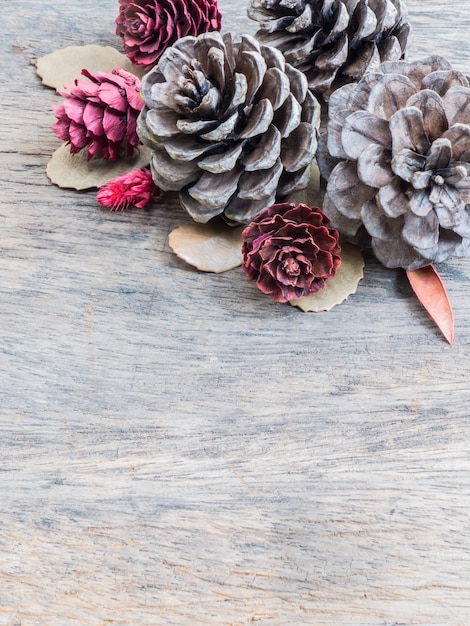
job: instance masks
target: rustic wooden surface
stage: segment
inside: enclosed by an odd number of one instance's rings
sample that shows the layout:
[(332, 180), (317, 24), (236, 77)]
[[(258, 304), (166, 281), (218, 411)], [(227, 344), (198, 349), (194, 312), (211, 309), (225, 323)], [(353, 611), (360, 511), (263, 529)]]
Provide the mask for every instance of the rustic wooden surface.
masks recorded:
[[(165, 196), (151, 209), (117, 215), (98, 209), (93, 193), (68, 192), (51, 186), (43, 173), (50, 154), (60, 144), (51, 131), (53, 92), (41, 86), (34, 70), (34, 58), (66, 45), (93, 43), (120, 45), (113, 33), (116, 0), (13, 0), (2, 7), (0, 166), (1, 175), (0, 282), (0, 624), (9, 626), (202, 625), (459, 626), (470, 625), (470, 313), (469, 308), (470, 260), (451, 261), (441, 267), (456, 316), (456, 343), (449, 347), (413, 297), (402, 274), (384, 269), (370, 257), (358, 292), (328, 314), (304, 314), (292, 307), (273, 304), (236, 270), (219, 276), (196, 273), (169, 252), (167, 234), (188, 219)], [(446, 54), (458, 68), (470, 72), (470, 1), (408, 0), (415, 32), (412, 59), (434, 52)], [(255, 32), (236, 0), (220, 0), (225, 29)]]

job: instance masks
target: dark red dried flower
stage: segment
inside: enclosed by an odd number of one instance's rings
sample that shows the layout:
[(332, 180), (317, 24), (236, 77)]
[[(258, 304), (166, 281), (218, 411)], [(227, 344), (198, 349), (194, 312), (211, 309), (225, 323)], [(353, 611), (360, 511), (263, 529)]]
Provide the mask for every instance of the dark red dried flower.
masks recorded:
[(309, 207), (305, 204), (281, 203), (269, 207), (259, 214), (243, 232), (243, 270), (250, 279), (254, 281), (262, 292), (270, 295), (275, 302), (286, 302), (310, 295), (324, 288), (326, 280), (333, 277), (341, 262), (340, 255), (341, 249), (338, 243), (338, 231), (330, 226), (330, 221), (318, 207)]
[(105, 160), (117, 160), (119, 147), (125, 143), (127, 156), (131, 156), (139, 143), (139, 139), (136, 130), (137, 118), (144, 104), (140, 94), (140, 81), (137, 77), (121, 68), (117, 68), (112, 72), (92, 73), (85, 69), (81, 72), (92, 82), (75, 80), (75, 85), (64, 85), (70, 91), (60, 93), (65, 99), (61, 105), (52, 105), (57, 119), (53, 129), (58, 138), (70, 144), (70, 153), (75, 154), (84, 148), (88, 148), (87, 160), (100, 153)]
[(99, 189), (97, 196), (97, 201), (103, 206), (108, 208), (112, 211), (118, 211), (126, 209), (133, 205), (137, 208), (142, 208), (148, 204), (153, 197), (159, 195), (160, 191), (153, 181), (152, 175), (149, 168), (142, 168), (121, 175), (109, 181)]
[(116, 33), (122, 37), (125, 53), (134, 65), (141, 66), (148, 70), (155, 66), (165, 49), (173, 44), (180, 38), (187, 35), (197, 35), (202, 33), (221, 29), (221, 15), (218, 9), (217, 0), (119, 0), (119, 14), (116, 20)]

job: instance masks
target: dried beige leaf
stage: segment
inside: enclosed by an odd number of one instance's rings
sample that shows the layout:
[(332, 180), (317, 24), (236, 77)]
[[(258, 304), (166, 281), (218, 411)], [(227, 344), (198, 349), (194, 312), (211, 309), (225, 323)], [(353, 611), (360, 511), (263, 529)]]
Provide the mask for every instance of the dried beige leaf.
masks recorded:
[(142, 145), (133, 157), (121, 158), (115, 161), (107, 161), (100, 159), (93, 159), (87, 163), (87, 152), (83, 150), (75, 155), (71, 155), (69, 145), (64, 144), (53, 153), (46, 169), (46, 174), (52, 183), (62, 188), (70, 188), (81, 190), (96, 188), (100, 187), (113, 178), (132, 170), (148, 166), (150, 161), (150, 150)]
[(243, 260), (241, 251), (242, 243), (242, 234), (243, 227), (232, 228), (222, 222), (211, 224), (201, 224), (197, 223), (181, 226), (173, 230), (169, 236), (169, 244), (174, 253), (188, 263), (200, 270), (208, 272), (221, 273), (241, 265)]
[(363, 278), (364, 261), (360, 249), (357, 247), (347, 243), (341, 242), (342, 251), (341, 256), (342, 261), (334, 278), (329, 279), (326, 283), (325, 289), (311, 296), (298, 299), (290, 302), (293, 306), (297, 306), (306, 312), (311, 311), (315, 312), (324, 311), (328, 311), (345, 300), (350, 295), (356, 292), (359, 281)]
[(82, 69), (86, 68), (91, 72), (110, 72), (115, 68), (120, 67), (140, 77), (144, 72), (132, 65), (128, 58), (113, 47), (91, 44), (83, 46), (71, 46), (57, 50), (38, 59), (36, 63), (36, 70), (44, 85), (54, 88), (61, 92), (66, 84), (73, 84), (75, 79), (86, 80), (81, 74)]
[(315, 206), (320, 207), (322, 206), (322, 201), (320, 189), (320, 172), (316, 161), (313, 161), (310, 166), (310, 179), (307, 187), (294, 193), (289, 196), (288, 201), (297, 204), (301, 203), (311, 207)]

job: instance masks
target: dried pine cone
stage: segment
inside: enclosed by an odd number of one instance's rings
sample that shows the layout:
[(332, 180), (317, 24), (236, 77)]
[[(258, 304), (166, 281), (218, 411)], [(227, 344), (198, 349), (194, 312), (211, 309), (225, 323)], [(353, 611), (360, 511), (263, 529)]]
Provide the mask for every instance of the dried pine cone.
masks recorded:
[(255, 281), (259, 289), (270, 296), (275, 302), (286, 302), (310, 295), (325, 288), (327, 279), (334, 277), (341, 262), (340, 254), (341, 249), (338, 243), (339, 232), (330, 226), (330, 221), (318, 207), (310, 207), (304, 204), (282, 203), (267, 208), (258, 215), (252, 223), (243, 230), (243, 240), (242, 251), (244, 260), (242, 268), (249, 279)]
[(406, 19), (406, 10), (401, 0), (249, 0), (248, 16), (260, 24), (256, 37), (264, 44), (275, 46), (281, 50), (289, 63), (306, 74), (311, 90), (327, 98), (331, 92), (343, 84), (359, 80), (366, 72), (377, 69), (381, 62), (401, 59), (404, 55), (411, 27)]
[(164, 53), (158, 64), (142, 81), (142, 90), (146, 105), (139, 118), (138, 131), (143, 142), (154, 148), (151, 165), (155, 182), (161, 189), (179, 191), (182, 204), (195, 221), (206, 222), (220, 214), (235, 222), (249, 222), (257, 214), (276, 200), (306, 186), (310, 175), (309, 168), (317, 146), (317, 130), (320, 110), (318, 103), (308, 90), (304, 75), (287, 64), (279, 50), (259, 45), (252, 37), (243, 36), (240, 42), (234, 42), (230, 33), (223, 35), (216, 32), (181, 39)]
[(144, 105), (140, 95), (140, 81), (137, 77), (121, 68), (117, 68), (112, 72), (92, 73), (85, 69), (81, 72), (92, 82), (75, 80), (75, 85), (64, 85), (69, 92), (60, 92), (64, 99), (62, 105), (52, 105), (57, 120), (53, 129), (58, 138), (70, 144), (70, 153), (75, 154), (87, 147), (87, 160), (101, 155), (104, 160), (117, 160), (120, 146), (125, 144), (127, 156), (131, 156), (139, 143), (136, 127), (138, 114)]
[(142, 67), (147, 71), (155, 66), (165, 49), (174, 43), (178, 38), (188, 35), (196, 35), (207, 31), (220, 30), (221, 26), (221, 15), (218, 9), (217, 0), (119, 0), (119, 13), (116, 19), (116, 34), (122, 37), (125, 52), (133, 64)]
[(334, 93), (330, 100), (327, 138), (322, 136), (322, 149), (319, 153), (320, 170), (328, 182), (323, 208), (339, 231), (352, 240), (368, 240), (379, 260), (388, 267), (411, 269), (446, 260), (449, 256), (469, 256), (470, 250), (470, 81), (441, 57), (433, 56), (415, 63), (395, 62), (383, 64), (377, 73), (369, 74), (357, 84), (346, 85)]

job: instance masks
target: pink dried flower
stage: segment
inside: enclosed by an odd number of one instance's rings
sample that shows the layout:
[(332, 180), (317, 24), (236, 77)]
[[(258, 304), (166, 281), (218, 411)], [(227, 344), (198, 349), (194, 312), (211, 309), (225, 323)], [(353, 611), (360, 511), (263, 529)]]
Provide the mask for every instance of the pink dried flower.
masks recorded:
[(140, 96), (140, 81), (137, 77), (121, 68), (117, 68), (112, 72), (92, 73), (85, 69), (81, 72), (92, 82), (75, 80), (75, 85), (64, 85), (69, 92), (60, 92), (65, 99), (62, 104), (52, 106), (57, 119), (53, 129), (58, 138), (70, 144), (70, 153), (75, 154), (84, 148), (88, 148), (87, 160), (100, 153), (104, 160), (117, 160), (119, 147), (125, 143), (126, 156), (131, 156), (139, 143), (136, 127), (138, 114), (143, 107), (143, 101)]
[(132, 206), (142, 208), (148, 204), (153, 197), (159, 195), (160, 191), (153, 181), (149, 168), (142, 168), (121, 175), (109, 181), (99, 189), (97, 196), (98, 202), (103, 206), (108, 208), (112, 211), (117, 211), (124, 210)]
[(221, 15), (218, 9), (217, 0), (119, 0), (119, 14), (116, 20), (116, 33), (122, 37), (125, 53), (134, 65), (141, 66), (148, 70), (155, 66), (165, 49), (173, 44), (180, 38), (187, 35), (197, 35), (202, 33), (221, 29)]
[(318, 207), (309, 207), (304, 204), (283, 203), (270, 206), (259, 214), (243, 231), (243, 270), (250, 279), (254, 281), (262, 292), (270, 295), (275, 302), (286, 302), (310, 295), (324, 288), (326, 280), (333, 277), (341, 262), (340, 255), (341, 249), (338, 243), (339, 232), (330, 226), (330, 221)]

